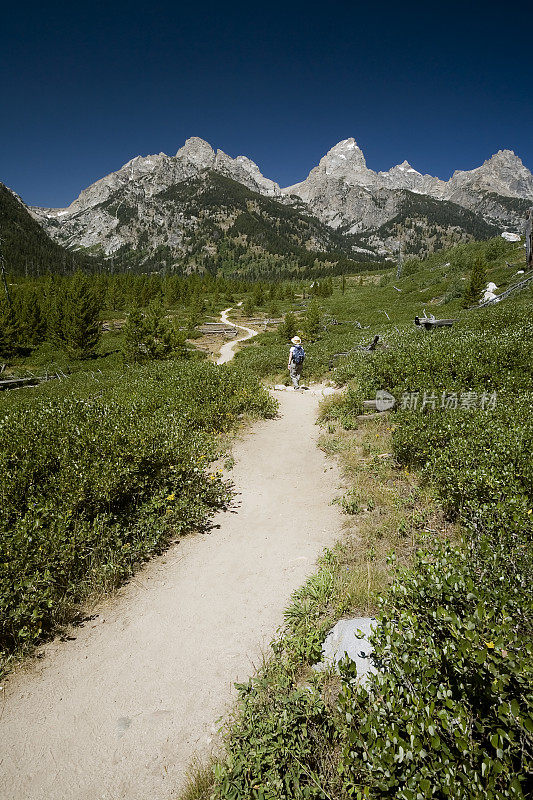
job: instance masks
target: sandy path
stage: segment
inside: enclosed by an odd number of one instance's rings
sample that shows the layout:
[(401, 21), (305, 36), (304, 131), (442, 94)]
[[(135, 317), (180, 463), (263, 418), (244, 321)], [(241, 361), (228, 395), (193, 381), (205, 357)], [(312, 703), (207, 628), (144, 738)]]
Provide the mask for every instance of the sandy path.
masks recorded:
[(223, 345), (220, 350), (219, 358), (217, 359), (216, 363), (220, 365), (232, 360), (235, 354), (234, 350), (239, 343), (252, 338), (257, 335), (258, 331), (237, 324), (228, 320), (227, 314), (233, 309), (229, 308), (221, 312), (221, 322), (228, 324), (233, 324), (237, 329), (245, 331), (245, 335), (231, 341)]
[(283, 610), (292, 591), (311, 573), (317, 555), (340, 535), (339, 507), (330, 505), (340, 479), (316, 445), (318, 392), (285, 392), (277, 394), (281, 404), (279, 419), (260, 421), (234, 444), (235, 466), (232, 476), (241, 494), (238, 512), (217, 515), (219, 527), (209, 535), (191, 535), (146, 566), (114, 597), (101, 606), (98, 617), (72, 633), (76, 641), (56, 641), (45, 647), (45, 656), (8, 680), (0, 702), (0, 799), (10, 800), (168, 800), (183, 783), (186, 768), (194, 752), (207, 753), (216, 727), (215, 721), (224, 714), (235, 695), (232, 683), (249, 678), (281, 621)]

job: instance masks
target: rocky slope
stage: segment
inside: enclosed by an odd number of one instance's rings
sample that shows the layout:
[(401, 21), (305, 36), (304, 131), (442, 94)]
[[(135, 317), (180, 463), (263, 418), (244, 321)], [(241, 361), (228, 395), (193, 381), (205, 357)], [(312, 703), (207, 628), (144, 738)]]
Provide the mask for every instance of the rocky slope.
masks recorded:
[[(250, 255), (273, 254), (334, 250), (359, 260), (387, 255), (401, 243), (405, 252), (419, 254), (474, 238), (486, 238), (508, 230), (522, 232), (524, 211), (533, 203), (533, 176), (511, 150), (500, 151), (482, 165), (470, 171), (458, 171), (447, 181), (419, 173), (406, 161), (385, 172), (375, 172), (367, 167), (364, 155), (352, 137), (336, 144), (302, 182), (284, 189), (261, 174), (256, 164), (244, 156), (232, 158), (219, 150), (215, 152), (207, 142), (193, 136), (173, 157), (163, 154), (134, 158), (119, 170), (89, 186), (67, 209), (32, 208), (32, 213), (54, 239), (72, 249), (84, 248), (110, 258), (125, 257), (142, 268), (163, 265), (177, 268), (178, 262), (194, 270), (210, 260), (217, 262), (240, 248)], [(239, 186), (250, 192), (244, 202)]]
[[(419, 173), (406, 161), (385, 172), (376, 172), (368, 168), (363, 153), (354, 139), (350, 138), (340, 142), (327, 153), (304, 181), (283, 190), (284, 195), (301, 199), (318, 218), (335, 228), (354, 234), (363, 234), (363, 239), (385, 249), (394, 245), (393, 237), (403, 239), (402, 228), (416, 221), (421, 234), (435, 223), (445, 229), (445, 219), (455, 217), (453, 227), (462, 228), (460, 209), (465, 209), (478, 218), (480, 236), (487, 226), (495, 229), (492, 235), (506, 228), (521, 232), (525, 210), (533, 201), (533, 176), (518, 157), (510, 150), (500, 151), (478, 168), (468, 171), (456, 171), (448, 181)], [(397, 221), (394, 237), (379, 235), (379, 230), (393, 222)], [(430, 198), (440, 203), (423, 202), (417, 203), (413, 195)], [(470, 214), (463, 217), (472, 226), (474, 220)], [(414, 219), (402, 213), (408, 206)], [(431, 209), (431, 219), (426, 219), (425, 207)]]

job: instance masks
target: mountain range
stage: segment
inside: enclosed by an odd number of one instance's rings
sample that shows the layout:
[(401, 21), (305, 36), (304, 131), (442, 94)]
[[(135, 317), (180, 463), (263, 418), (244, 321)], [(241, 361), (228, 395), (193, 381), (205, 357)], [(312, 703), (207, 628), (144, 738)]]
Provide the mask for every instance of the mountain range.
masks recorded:
[(505, 231), (522, 233), (525, 210), (533, 204), (533, 176), (512, 150), (501, 150), (474, 170), (456, 171), (448, 181), (420, 173), (406, 161), (386, 171), (375, 172), (367, 167), (364, 154), (352, 137), (336, 144), (302, 182), (283, 188), (263, 175), (257, 165), (245, 156), (232, 157), (193, 136), (172, 157), (163, 153), (135, 158), (116, 171), (87, 187), (67, 209), (31, 208), (27, 209), (54, 241), (72, 250), (99, 255), (121, 268), (152, 269), (163, 267), (185, 271), (212, 269), (245, 273), (253, 262), (255, 271), (271, 271), (284, 258), (292, 258), (295, 266), (346, 259), (359, 262), (380, 260), (396, 252), (400, 243), (404, 255), (421, 255), (465, 240), (489, 238)]

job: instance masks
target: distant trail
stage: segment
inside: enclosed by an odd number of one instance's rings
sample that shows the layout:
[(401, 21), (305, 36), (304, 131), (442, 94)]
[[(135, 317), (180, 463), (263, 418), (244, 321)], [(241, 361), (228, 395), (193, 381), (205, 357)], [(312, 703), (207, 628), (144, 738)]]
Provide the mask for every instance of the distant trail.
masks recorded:
[(246, 335), (222, 345), (219, 356), (216, 362), (219, 365), (226, 363), (234, 358), (235, 353), (234, 350), (239, 343), (254, 337), (259, 333), (256, 330), (232, 323), (228, 319), (227, 314), (233, 309), (231, 307), (221, 312), (221, 322), (227, 324), (233, 324), (238, 329), (246, 331)]
[[(338, 505), (331, 505), (340, 485), (337, 471), (317, 446), (319, 431), (315, 423), (322, 387), (303, 392), (279, 392), (280, 410), (278, 418), (260, 421), (240, 436), (233, 448), (235, 466), (231, 474), (239, 504), (234, 513), (218, 513), (212, 534), (191, 534), (145, 565), (119, 592), (99, 605), (96, 617), (71, 630), (72, 641), (55, 640), (41, 649), (45, 657), (31, 661), (6, 681), (0, 698), (0, 799), (12, 800), (169, 800), (184, 784), (187, 768), (194, 754), (207, 755), (216, 739), (217, 720), (229, 711), (236, 696), (233, 683), (246, 681), (254, 672), (283, 618), (283, 611), (291, 594), (313, 570), (318, 555), (340, 537), (342, 526)], [(233, 357), (233, 340), (219, 359), (222, 363)], [(257, 332), (245, 328), (250, 337)]]

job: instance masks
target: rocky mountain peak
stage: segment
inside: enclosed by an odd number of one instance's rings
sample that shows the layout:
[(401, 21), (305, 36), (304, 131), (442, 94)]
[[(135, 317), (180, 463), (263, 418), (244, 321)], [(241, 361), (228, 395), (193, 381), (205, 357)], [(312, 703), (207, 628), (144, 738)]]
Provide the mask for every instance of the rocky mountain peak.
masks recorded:
[(414, 169), (410, 163), (406, 160), (405, 160), (400, 164), (396, 165), (393, 169), (400, 171), (405, 171), (420, 174), (417, 170)]
[(349, 138), (339, 142), (327, 152), (325, 156), (319, 162), (318, 169), (328, 175), (343, 177), (349, 175), (351, 171), (366, 170), (366, 161), (363, 153), (353, 138)]
[(509, 149), (502, 149), (504, 150), (499, 150), (485, 163), (492, 162), (496, 163), (499, 162), (507, 162), (511, 161), (518, 162), (522, 163), (521, 159), (515, 154), (513, 150)]
[(177, 152), (175, 157), (179, 160), (187, 163), (199, 170), (210, 168), (214, 165), (215, 159), (215, 152), (208, 142), (198, 137), (190, 137), (185, 143)]
[[(232, 157), (198, 137), (190, 137), (174, 156), (160, 154), (135, 157), (117, 171), (91, 185), (66, 209), (32, 209), (34, 216), (57, 241), (74, 247), (101, 248), (107, 256), (129, 245), (135, 249), (138, 235), (148, 236), (154, 248), (164, 245), (185, 253), (188, 227), (197, 217), (186, 223), (190, 193), (201, 197), (201, 187), (213, 185), (221, 200), (221, 215), (227, 214), (222, 198), (226, 189), (231, 196), (231, 185), (216, 176), (223, 176), (261, 195), (301, 208), (332, 229), (358, 237), (355, 247), (367, 254), (371, 251), (384, 253), (383, 243), (398, 237), (391, 222), (407, 215), (413, 232), (413, 252), (420, 246), (422, 231), (426, 229), (450, 234), (449, 241), (464, 240), (464, 236), (492, 235), (501, 225), (519, 231), (523, 225), (524, 200), (533, 202), (533, 176), (511, 149), (500, 150), (480, 166), (468, 171), (457, 171), (448, 182), (419, 172), (406, 160), (385, 171), (376, 172), (368, 168), (362, 151), (354, 138), (347, 138), (334, 145), (301, 183), (283, 189), (263, 175), (255, 162), (243, 155)], [(420, 227), (412, 226), (412, 218), (418, 218)], [(185, 192), (179, 188), (185, 181), (189, 184)], [(236, 198), (236, 209), (242, 199)]]
[(456, 170), (449, 182), (449, 187), (454, 194), (452, 199), (456, 199), (456, 191), (464, 189), (472, 189), (490, 192), (506, 196), (522, 198), (533, 198), (533, 177), (530, 171), (524, 165), (521, 159), (510, 149), (500, 150), (484, 162), (481, 166), (469, 171)]

